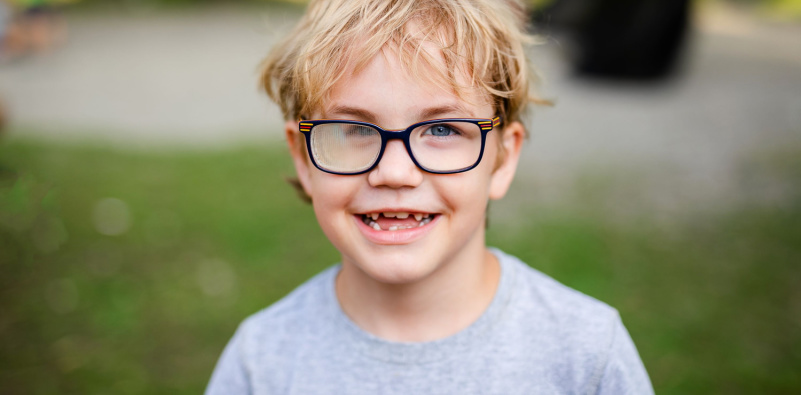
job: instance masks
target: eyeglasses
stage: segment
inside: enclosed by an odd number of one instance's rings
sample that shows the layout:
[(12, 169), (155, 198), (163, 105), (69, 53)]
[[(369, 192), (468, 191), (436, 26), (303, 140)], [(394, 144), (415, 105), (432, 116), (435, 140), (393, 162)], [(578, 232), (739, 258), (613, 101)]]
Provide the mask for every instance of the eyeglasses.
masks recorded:
[(403, 140), (405, 147), (415, 165), (426, 172), (438, 174), (448, 174), (464, 172), (473, 169), (481, 162), (487, 133), (500, 124), (500, 117), (489, 119), (455, 118), (430, 120), (414, 124), (403, 130), (387, 130), (370, 123), (346, 120), (303, 120), (299, 122), (299, 130), (305, 135), (307, 148), (313, 164), (322, 171), (340, 175), (355, 175), (370, 171), (378, 164), (385, 150), (388, 141), (394, 139)]

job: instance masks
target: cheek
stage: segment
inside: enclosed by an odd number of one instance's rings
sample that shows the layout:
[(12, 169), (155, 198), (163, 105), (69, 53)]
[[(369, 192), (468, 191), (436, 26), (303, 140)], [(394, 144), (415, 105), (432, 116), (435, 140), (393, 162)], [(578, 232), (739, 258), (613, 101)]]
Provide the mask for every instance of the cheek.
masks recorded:
[(314, 170), (318, 173), (311, 177), (312, 203), (316, 218), (322, 231), (336, 248), (341, 249), (349, 237), (347, 232), (350, 228), (347, 221), (352, 221), (348, 209), (356, 189), (348, 179), (338, 179), (342, 177), (325, 173)]
[(438, 185), (438, 194), (443, 197), (448, 207), (456, 214), (463, 215), (483, 214), (489, 198), (490, 169), (484, 169), (481, 165), (479, 167), (464, 173), (446, 177)]
[(484, 166), (489, 166), (493, 171), (499, 167), (503, 152), (502, 153), (503, 148), (501, 139), (500, 130), (498, 130), (498, 135), (494, 129), (492, 132), (495, 135), (487, 136), (486, 144), (481, 165)]
[(351, 202), (359, 187), (359, 181), (352, 176), (338, 176), (325, 173), (315, 169), (310, 178), (311, 190), (313, 206), (318, 218), (330, 218), (333, 216), (341, 215)]
[(487, 136), (486, 146), (480, 163), (475, 168), (463, 173), (459, 173), (442, 178), (441, 187), (440, 191), (447, 194), (458, 200), (472, 200), (476, 206), (482, 205), (486, 205), (486, 202), (481, 202), (482, 198), (488, 200), (490, 183), (496, 165), (498, 146), (497, 138), (491, 136)]

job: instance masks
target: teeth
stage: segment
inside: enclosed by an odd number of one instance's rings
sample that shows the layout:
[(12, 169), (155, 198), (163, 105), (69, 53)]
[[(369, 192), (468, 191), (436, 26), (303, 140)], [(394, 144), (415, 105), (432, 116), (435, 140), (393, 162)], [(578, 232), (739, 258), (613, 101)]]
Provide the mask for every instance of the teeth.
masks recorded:
[(408, 212), (372, 212), (374, 213), (365, 214), (365, 216), (370, 218), (375, 221), (382, 215), (386, 218), (392, 218), (405, 219), (410, 216), (414, 216), (416, 220), (420, 221), (421, 219), (429, 217), (429, 214), (417, 213), (412, 214)]
[[(430, 223), (433, 217), (429, 214), (420, 213), (396, 212), (386, 212), (382, 213), (374, 213), (364, 214), (363, 220), (365, 224), (378, 231), (393, 231), (407, 229), (411, 229), (415, 227), (421, 227)], [(387, 230), (382, 229), (376, 221), (382, 215), (387, 218), (392, 218), (405, 219), (412, 215), (418, 223), (415, 225), (391, 225)]]

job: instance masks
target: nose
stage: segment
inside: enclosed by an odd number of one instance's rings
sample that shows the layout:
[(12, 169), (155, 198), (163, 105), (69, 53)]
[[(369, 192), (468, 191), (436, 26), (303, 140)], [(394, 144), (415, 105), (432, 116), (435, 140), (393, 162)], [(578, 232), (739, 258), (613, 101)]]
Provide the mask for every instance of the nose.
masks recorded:
[(368, 173), (368, 182), (372, 187), (386, 186), (391, 188), (412, 187), (417, 187), (422, 183), (423, 179), (422, 171), (413, 162), (402, 141), (396, 140), (390, 140), (387, 144), (381, 159), (376, 167)]

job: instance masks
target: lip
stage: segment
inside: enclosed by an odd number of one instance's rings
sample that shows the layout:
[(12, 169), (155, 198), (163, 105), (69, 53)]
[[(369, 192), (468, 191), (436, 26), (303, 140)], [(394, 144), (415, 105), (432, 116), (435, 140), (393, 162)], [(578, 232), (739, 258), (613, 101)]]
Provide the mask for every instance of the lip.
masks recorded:
[[(417, 227), (408, 229), (401, 229), (393, 231), (383, 231), (376, 230), (362, 222), (362, 214), (356, 214), (352, 216), (358, 228), (365, 237), (370, 241), (376, 244), (385, 245), (401, 245), (411, 243), (420, 239), (430, 232), (439, 221), (440, 215), (435, 215), (433, 219), (427, 224), (421, 227)], [(412, 212), (420, 212), (411, 210), (383, 210), (380, 212), (395, 212), (399, 211)]]

